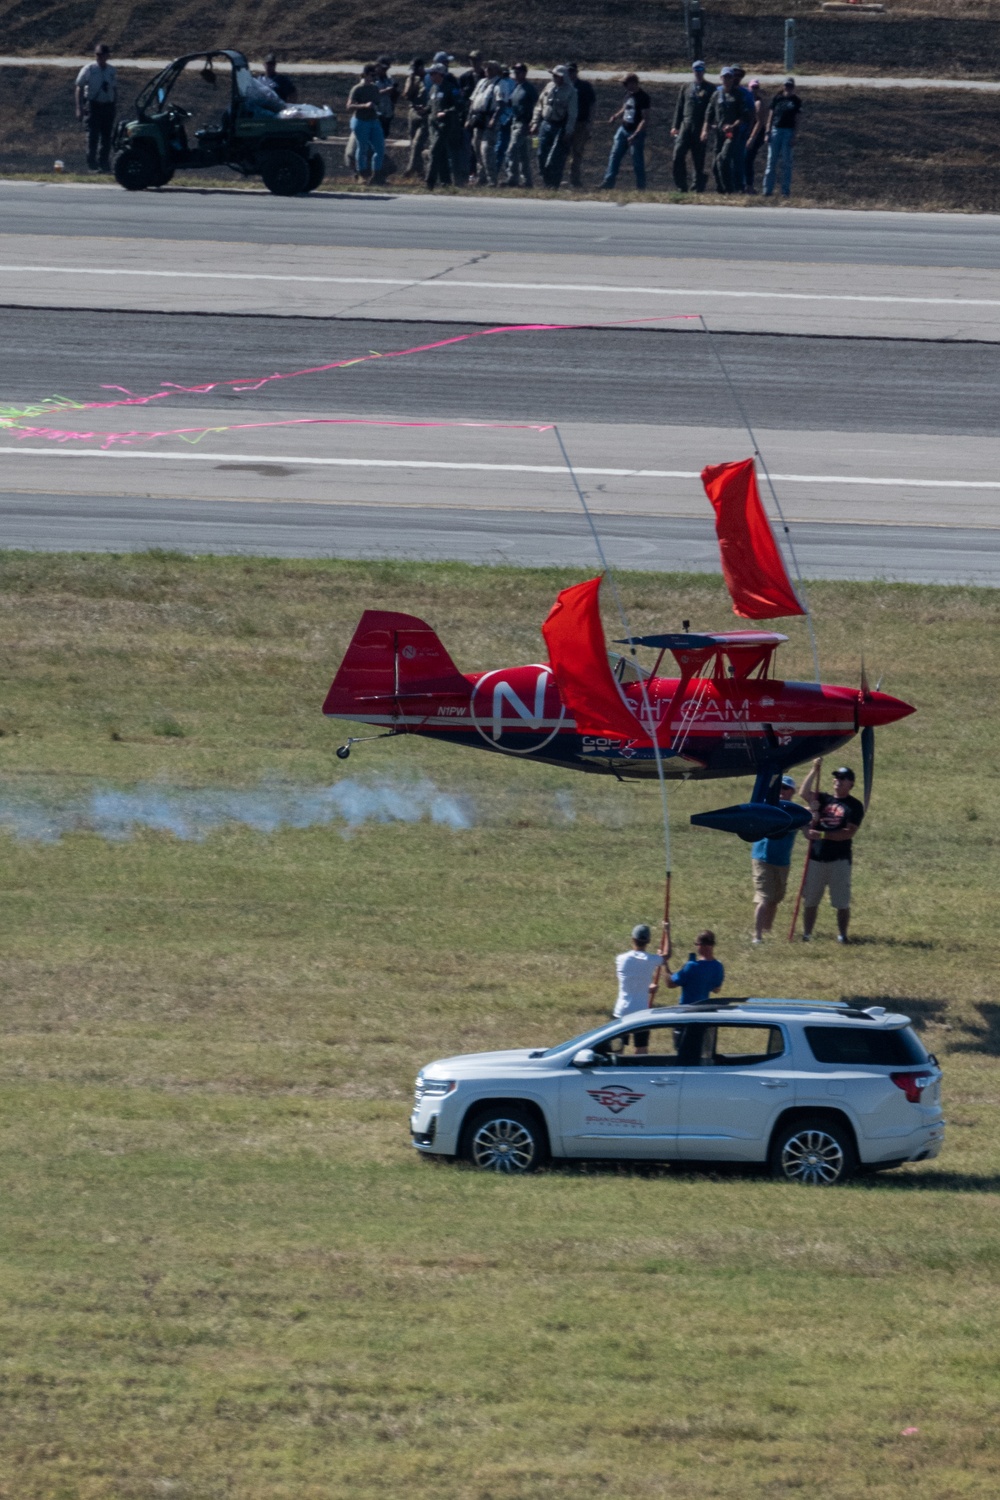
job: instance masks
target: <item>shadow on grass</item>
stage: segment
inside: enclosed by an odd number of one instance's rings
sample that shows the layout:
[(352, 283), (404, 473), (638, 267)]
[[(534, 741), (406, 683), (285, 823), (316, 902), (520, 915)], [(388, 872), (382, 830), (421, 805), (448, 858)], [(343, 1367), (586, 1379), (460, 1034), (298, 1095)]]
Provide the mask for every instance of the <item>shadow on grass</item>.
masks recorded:
[(948, 1003), (945, 999), (890, 996), (882, 994), (875, 995), (843, 994), (841, 1000), (860, 1010), (881, 1006), (887, 1011), (909, 1016), (918, 1031), (930, 1023), (944, 1022), (948, 1014)]
[(922, 951), (932, 951), (939, 946), (934, 939), (908, 939), (889, 936), (880, 936), (852, 935), (850, 939), (850, 947), (857, 947), (869, 946), (883, 948), (892, 948)]
[(975, 1006), (980, 1018), (979, 1022), (966, 1023), (966, 1034), (952, 1045), (952, 1050), (958, 1052), (983, 1052), (993, 1056), (1000, 1056), (1000, 1004), (993, 1002), (978, 1002)]
[[(767, 1170), (763, 1165), (713, 1162), (672, 1162), (558, 1161), (547, 1169), (548, 1175), (610, 1177), (645, 1179), (687, 1177), (696, 1180), (726, 1181), (731, 1180), (768, 1180)], [(915, 1172), (897, 1170), (863, 1173), (853, 1180), (852, 1187), (873, 1191), (888, 1190), (914, 1192), (1000, 1192), (1000, 1174), (980, 1174), (934, 1170)]]

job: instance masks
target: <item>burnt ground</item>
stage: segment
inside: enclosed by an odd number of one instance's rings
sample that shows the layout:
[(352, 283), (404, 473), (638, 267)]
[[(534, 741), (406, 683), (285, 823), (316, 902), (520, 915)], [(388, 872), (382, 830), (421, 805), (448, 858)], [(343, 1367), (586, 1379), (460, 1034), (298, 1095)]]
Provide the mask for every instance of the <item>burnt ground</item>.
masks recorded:
[[(997, 143), (1000, 138), (1000, 97), (961, 92), (942, 94), (845, 88), (804, 93), (805, 109), (796, 162), (796, 196), (811, 203), (988, 212), (1000, 212), (1000, 178), (996, 171)], [(84, 139), (73, 117), (72, 74), (59, 69), (0, 69), (0, 168), (4, 172), (51, 172), (55, 158), (63, 159), (68, 172), (85, 169)], [(653, 86), (654, 114), (647, 157), (650, 190), (671, 191), (669, 126), (676, 89)], [(343, 121), (348, 79), (304, 79), (299, 93), (308, 100), (332, 103)], [(598, 186), (612, 131), (602, 122), (596, 128), (584, 180), (588, 189)], [(599, 87), (598, 119), (604, 121), (617, 104), (618, 92), (612, 84)], [(342, 149), (336, 145), (327, 150), (328, 172), (344, 174)], [(122, 75), (123, 93), (130, 100), (148, 75)], [(619, 186), (628, 187), (630, 169), (626, 163)], [(392, 151), (399, 165), (404, 165), (398, 146)]]
[[(388, 50), (400, 61), (444, 47), (462, 56), (473, 46), (508, 61), (519, 55), (535, 65), (575, 57), (583, 63), (659, 68), (682, 66), (688, 59), (678, 0), (578, 0), (567, 8), (467, 0), (430, 0), (416, 9), (397, 0), (375, 0), (360, 9), (326, 1), (220, 0), (213, 6), (182, 0), (167, 5), (131, 0), (0, 0), (0, 20), (6, 52), (63, 54), (89, 51), (100, 37), (124, 56), (168, 56), (209, 47), (237, 47), (257, 57), (274, 47), (291, 60), (357, 59)], [(914, 0), (881, 16), (823, 14), (815, 0), (705, 0), (705, 54), (712, 63), (740, 60), (750, 68), (768, 71), (782, 67), (785, 16), (796, 18), (797, 64), (800, 71), (884, 72), (988, 77), (1000, 70), (1000, 33), (995, 0)]]

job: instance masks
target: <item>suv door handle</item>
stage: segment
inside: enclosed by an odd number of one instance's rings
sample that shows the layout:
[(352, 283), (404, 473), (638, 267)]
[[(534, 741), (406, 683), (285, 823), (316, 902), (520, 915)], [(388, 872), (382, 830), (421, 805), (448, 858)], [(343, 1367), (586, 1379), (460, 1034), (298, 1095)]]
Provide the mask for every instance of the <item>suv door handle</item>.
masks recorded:
[(679, 1080), (672, 1077), (666, 1077), (664, 1078), (653, 1078), (651, 1081), (655, 1086), (660, 1088), (672, 1086), (676, 1086)]
[(771, 1089), (783, 1089), (789, 1086), (788, 1082), (765, 1080), (761, 1080), (762, 1086)]

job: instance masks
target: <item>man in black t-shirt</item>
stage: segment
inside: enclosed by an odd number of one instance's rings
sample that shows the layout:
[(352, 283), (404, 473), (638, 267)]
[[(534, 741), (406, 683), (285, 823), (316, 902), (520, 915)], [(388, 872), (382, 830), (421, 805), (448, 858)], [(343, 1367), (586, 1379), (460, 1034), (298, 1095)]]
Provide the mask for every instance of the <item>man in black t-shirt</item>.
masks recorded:
[(845, 765), (837, 769), (833, 777), (834, 791), (832, 795), (818, 791), (821, 761), (815, 760), (798, 793), (813, 812), (812, 824), (804, 833), (810, 842), (809, 859), (802, 894), (804, 910), (804, 941), (810, 941), (823, 891), (829, 889), (831, 905), (836, 909), (838, 932), (837, 941), (843, 944), (848, 941), (851, 897), (852, 842), (866, 814), (863, 804), (852, 795), (855, 780), (854, 771)]
[(618, 124), (604, 179), (601, 184), (602, 189), (614, 188), (622, 161), (627, 153), (631, 150), (637, 190), (644, 191), (646, 184), (646, 177), (644, 155), (651, 102), (650, 96), (641, 88), (638, 75), (629, 72), (622, 81), (625, 97), (623, 104), (609, 119), (609, 123)]
[(276, 54), (272, 52), (265, 57), (263, 79), (286, 105), (295, 103), (297, 99), (297, 92), (295, 82), (287, 75), (277, 72), (277, 59)]
[(793, 148), (798, 118), (803, 103), (795, 91), (795, 79), (787, 78), (780, 93), (772, 99), (767, 128), (768, 155), (762, 193), (765, 197), (773, 195), (776, 177), (780, 169), (782, 196), (790, 196), (793, 161)]

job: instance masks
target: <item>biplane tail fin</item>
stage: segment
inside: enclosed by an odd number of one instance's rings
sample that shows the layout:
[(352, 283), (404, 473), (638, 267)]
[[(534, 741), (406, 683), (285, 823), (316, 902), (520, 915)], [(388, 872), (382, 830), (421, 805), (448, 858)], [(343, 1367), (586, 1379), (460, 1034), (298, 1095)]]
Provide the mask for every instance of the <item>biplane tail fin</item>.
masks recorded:
[(473, 685), (461, 674), (433, 629), (418, 617), (390, 611), (368, 610), (363, 613), (323, 705), (324, 715), (360, 720), (380, 720), (401, 710), (394, 706), (407, 699), (422, 699), (426, 705), (436, 698), (468, 699)]

